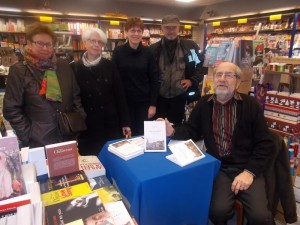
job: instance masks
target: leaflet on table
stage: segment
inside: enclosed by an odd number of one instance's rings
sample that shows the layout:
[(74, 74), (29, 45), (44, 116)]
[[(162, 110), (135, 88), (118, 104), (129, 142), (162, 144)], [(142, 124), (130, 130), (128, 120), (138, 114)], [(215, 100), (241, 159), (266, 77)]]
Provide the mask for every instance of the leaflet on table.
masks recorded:
[(145, 148), (145, 152), (166, 152), (167, 148), (166, 147), (166, 130), (165, 121), (144, 121), (144, 128)]
[(189, 140), (176, 143), (177, 144), (169, 145), (169, 147), (173, 154), (166, 156), (167, 159), (183, 167), (184, 166), (196, 161), (200, 159), (205, 157), (205, 155), (203, 153), (191, 139), (189, 139)]

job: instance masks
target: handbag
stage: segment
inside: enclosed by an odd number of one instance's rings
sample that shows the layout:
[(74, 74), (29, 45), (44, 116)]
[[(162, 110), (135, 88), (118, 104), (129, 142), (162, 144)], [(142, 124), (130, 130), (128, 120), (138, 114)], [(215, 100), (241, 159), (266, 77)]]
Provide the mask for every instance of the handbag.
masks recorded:
[(85, 123), (85, 120), (80, 113), (75, 111), (69, 112), (60, 112), (59, 110), (58, 115), (58, 121), (59, 129), (62, 135), (75, 135), (83, 131), (87, 130), (87, 127)]

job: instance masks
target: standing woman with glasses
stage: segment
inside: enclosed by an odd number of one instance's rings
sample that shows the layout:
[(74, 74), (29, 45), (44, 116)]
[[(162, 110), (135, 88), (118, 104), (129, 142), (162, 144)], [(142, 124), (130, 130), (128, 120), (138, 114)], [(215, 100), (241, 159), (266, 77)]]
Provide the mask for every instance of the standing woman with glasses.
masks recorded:
[(128, 19), (125, 25), (125, 30), (128, 40), (124, 45), (116, 47), (113, 53), (112, 59), (116, 64), (124, 85), (126, 98), (129, 108), (132, 124), (132, 131), (133, 135), (142, 135), (144, 131), (143, 124), (144, 126), (144, 121), (151, 119), (156, 113), (156, 104), (159, 88), (158, 73), (154, 56), (150, 50), (150, 48), (142, 45), (142, 37), (144, 29), (144, 25), (140, 18), (133, 17)]
[(57, 115), (57, 110), (64, 112), (74, 110), (80, 112), (84, 117), (85, 115), (79, 96), (80, 91), (70, 65), (66, 62), (56, 58), (54, 48), (56, 37), (55, 33), (46, 25), (39, 23), (33, 23), (26, 28), (26, 35), (27, 45), (24, 49), (24, 61), (15, 64), (10, 67), (7, 82), (3, 106), (3, 112), (4, 116), (9, 122), (16, 134), (22, 147), (40, 147), (49, 144), (70, 140), (75, 137), (61, 135), (58, 128)]
[(76, 62), (72, 62), (71, 65), (73, 69), (81, 91), (80, 95), (84, 109), (87, 114), (86, 122), (88, 130), (82, 133), (81, 133), (78, 139), (79, 147), (79, 151), (81, 155), (97, 155), (105, 143), (109, 140), (120, 138), (124, 135), (130, 137), (131, 135), (129, 114), (123, 91), (123, 87), (116, 66), (109, 60), (102, 57), (102, 49), (107, 42), (107, 38), (103, 31), (97, 28), (87, 28), (82, 35), (82, 40), (85, 46), (86, 50), (81, 59)]

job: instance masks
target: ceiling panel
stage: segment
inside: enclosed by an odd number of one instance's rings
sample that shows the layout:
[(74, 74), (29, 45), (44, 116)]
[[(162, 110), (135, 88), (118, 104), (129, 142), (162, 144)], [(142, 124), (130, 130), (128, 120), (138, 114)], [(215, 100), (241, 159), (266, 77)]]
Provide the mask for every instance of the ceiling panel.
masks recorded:
[(118, 1), (126, 2), (143, 3), (148, 4), (161, 5), (165, 6), (169, 5), (170, 6), (187, 7), (202, 6), (215, 4), (223, 2), (232, 1), (230, 0), (195, 0), (192, 2), (188, 3), (178, 2), (175, 0), (120, 0)]

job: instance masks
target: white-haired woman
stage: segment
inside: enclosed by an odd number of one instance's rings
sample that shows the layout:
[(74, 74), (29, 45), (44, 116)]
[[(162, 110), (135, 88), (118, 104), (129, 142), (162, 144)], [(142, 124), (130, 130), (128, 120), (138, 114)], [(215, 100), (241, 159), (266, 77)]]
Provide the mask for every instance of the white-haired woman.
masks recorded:
[(80, 93), (82, 104), (87, 115), (86, 122), (88, 129), (78, 137), (79, 151), (81, 155), (97, 155), (106, 141), (122, 137), (122, 135), (127, 136), (131, 136), (130, 123), (129, 115), (121, 81), (115, 65), (109, 60), (102, 57), (102, 48), (107, 42), (107, 38), (105, 34), (101, 29), (95, 28), (87, 28), (82, 35), (82, 40), (85, 46), (86, 50), (81, 59), (76, 62), (70, 63), (73, 69), (78, 83), (80, 87)]

